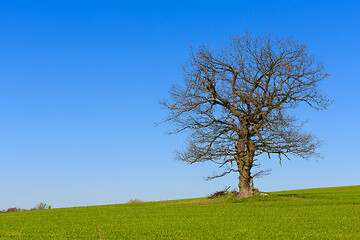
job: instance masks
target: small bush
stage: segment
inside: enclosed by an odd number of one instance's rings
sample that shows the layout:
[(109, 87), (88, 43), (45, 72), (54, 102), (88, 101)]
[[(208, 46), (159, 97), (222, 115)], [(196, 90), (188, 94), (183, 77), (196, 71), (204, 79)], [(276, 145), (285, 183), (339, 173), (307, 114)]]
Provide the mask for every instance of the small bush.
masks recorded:
[(9, 208), (6, 210), (0, 210), (0, 213), (18, 212), (27, 211), (40, 210), (47, 209), (51, 209), (51, 206), (46, 204), (47, 203), (40, 202), (37, 206), (32, 208), (28, 210), (28, 209), (17, 208), (15, 207)]
[(35, 208), (35, 210), (38, 210), (51, 209), (51, 206), (46, 204), (47, 203), (40, 202)]
[(126, 203), (142, 203), (143, 201), (139, 199), (134, 198), (136, 199), (131, 199)]
[(6, 212), (8, 213), (11, 212), (18, 212), (18, 208), (12, 207), (14, 208), (8, 208)]

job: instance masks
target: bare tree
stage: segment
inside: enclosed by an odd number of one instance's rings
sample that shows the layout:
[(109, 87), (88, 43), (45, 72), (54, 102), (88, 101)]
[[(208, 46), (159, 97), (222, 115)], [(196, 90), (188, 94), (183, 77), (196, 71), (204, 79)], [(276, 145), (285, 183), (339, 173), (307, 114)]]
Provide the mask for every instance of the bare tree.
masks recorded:
[[(170, 121), (176, 123), (176, 128), (169, 133), (179, 133), (187, 130), (191, 132), (185, 150), (177, 152), (176, 159), (190, 163), (211, 161), (224, 168), (224, 172), (211, 178), (220, 177), (232, 172), (239, 173), (239, 198), (253, 196), (252, 174), (251, 170), (255, 165), (256, 157), (265, 153), (270, 159), (274, 155), (280, 160), (294, 156), (306, 159), (312, 156), (319, 156), (317, 149), (320, 143), (311, 133), (301, 132), (302, 123), (288, 111), (303, 103), (318, 110), (326, 109), (330, 101), (319, 92), (318, 85), (321, 80), (329, 76), (324, 70), (323, 65), (315, 61), (313, 57), (308, 55), (306, 46), (290, 38), (273, 38), (269, 35), (253, 36), (249, 33), (243, 35), (231, 37), (229, 42), (221, 51), (217, 52), (204, 46), (200, 47), (197, 52), (191, 51), (189, 60), (184, 66), (184, 78), (185, 82), (183, 86), (173, 85), (169, 92), (171, 98), (160, 102), (168, 111), (164, 122)], [(261, 170), (258, 174), (267, 173)]]

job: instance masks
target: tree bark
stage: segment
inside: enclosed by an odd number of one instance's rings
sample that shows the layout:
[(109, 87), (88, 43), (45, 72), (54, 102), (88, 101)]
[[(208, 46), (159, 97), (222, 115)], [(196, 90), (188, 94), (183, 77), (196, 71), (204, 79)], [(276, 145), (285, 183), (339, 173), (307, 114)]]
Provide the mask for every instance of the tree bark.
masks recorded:
[(254, 153), (255, 151), (254, 144), (249, 138), (246, 145), (245, 143), (245, 146), (246, 156), (241, 159), (237, 162), (239, 174), (239, 182), (238, 186), (239, 188), (239, 192), (237, 196), (237, 198), (246, 198), (251, 196), (254, 195), (253, 188), (254, 190), (253, 181), (253, 180), (251, 176), (251, 169), (253, 164), (254, 158)]
[(239, 178), (239, 182), (238, 186), (239, 188), (239, 192), (237, 196), (237, 198), (245, 198), (249, 197), (253, 195), (253, 193), (251, 185), (250, 169), (248, 166), (244, 166), (243, 170), (240, 173)]

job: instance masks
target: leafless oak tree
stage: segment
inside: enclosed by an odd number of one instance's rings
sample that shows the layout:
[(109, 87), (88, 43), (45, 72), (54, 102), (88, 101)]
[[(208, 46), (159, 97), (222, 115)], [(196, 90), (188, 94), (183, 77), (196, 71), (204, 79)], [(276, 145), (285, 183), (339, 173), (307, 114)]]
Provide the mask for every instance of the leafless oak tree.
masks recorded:
[(318, 87), (319, 82), (329, 76), (324, 71), (323, 65), (315, 61), (313, 57), (308, 54), (306, 46), (290, 38), (274, 38), (270, 35), (253, 36), (249, 32), (243, 35), (231, 37), (229, 42), (222, 50), (217, 52), (204, 46), (200, 47), (196, 52), (191, 51), (189, 60), (184, 66), (184, 82), (183, 86), (174, 85), (169, 92), (171, 98), (160, 102), (168, 110), (164, 122), (175, 122), (176, 128), (169, 133), (179, 133), (187, 130), (191, 132), (185, 150), (177, 152), (176, 159), (190, 163), (211, 161), (220, 165), (224, 169), (223, 173), (209, 178), (220, 177), (232, 172), (239, 173), (239, 198), (253, 196), (252, 171), (257, 156), (265, 154), (270, 158), (274, 156), (280, 160), (294, 156), (306, 159), (312, 156), (318, 156), (317, 148), (321, 142), (310, 133), (301, 132), (302, 124), (296, 117), (289, 113), (290, 109), (296, 108), (300, 103), (304, 103), (313, 108), (320, 110), (325, 109), (329, 103), (327, 97), (320, 93)]

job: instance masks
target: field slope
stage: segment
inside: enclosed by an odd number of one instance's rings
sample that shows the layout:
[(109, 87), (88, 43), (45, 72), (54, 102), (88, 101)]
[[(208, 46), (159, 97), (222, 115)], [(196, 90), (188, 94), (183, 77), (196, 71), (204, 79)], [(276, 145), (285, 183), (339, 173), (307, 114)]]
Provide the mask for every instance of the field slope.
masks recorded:
[(324, 188), (276, 192), (272, 192), (269, 197), (255, 196), (250, 199), (236, 200), (225, 197), (218, 199), (192, 199), (169, 201), (70, 208), (0, 214), (0, 239), (100, 239), (99, 232), (102, 239), (360, 239), (360, 186), (350, 186), (348, 187)]

